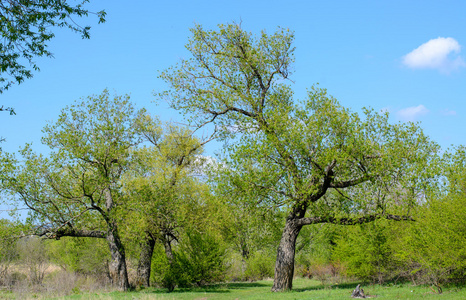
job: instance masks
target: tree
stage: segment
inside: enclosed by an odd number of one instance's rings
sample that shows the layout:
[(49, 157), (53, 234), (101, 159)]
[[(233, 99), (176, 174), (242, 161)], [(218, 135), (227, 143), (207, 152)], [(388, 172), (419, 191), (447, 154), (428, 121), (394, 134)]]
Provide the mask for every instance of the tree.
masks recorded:
[[(127, 205), (123, 212), (126, 220), (137, 226), (129, 226), (133, 230), (144, 233), (140, 242), (141, 251), (137, 271), (137, 282), (145, 286), (149, 286), (153, 250), (157, 241), (163, 244), (169, 265), (172, 265), (174, 257), (171, 244), (179, 239), (179, 227), (182, 227), (187, 215), (196, 215), (194, 212), (199, 205), (200, 200), (198, 194), (202, 194), (203, 186), (192, 176), (203, 165), (202, 148), (210, 139), (202, 141), (194, 136), (194, 132), (187, 128), (168, 124), (162, 126), (161, 122), (142, 111), (138, 119), (138, 130), (150, 146), (142, 147), (133, 153), (134, 163), (134, 169), (126, 174), (123, 187), (128, 198)], [(170, 284), (169, 291), (175, 286)], [(126, 208), (130, 208), (130, 215)]]
[(121, 290), (127, 290), (129, 286), (125, 258), (125, 249), (120, 239), (119, 227), (117, 221), (117, 207), (122, 204), (121, 180), (122, 174), (128, 170), (131, 164), (131, 150), (141, 141), (136, 130), (135, 120), (137, 116), (128, 96), (116, 96), (112, 99), (106, 90), (101, 95), (89, 97), (69, 107), (63, 109), (56, 123), (48, 125), (43, 129), (45, 136), (42, 141), (53, 150), (48, 157), (35, 154), (28, 145), (22, 151), (24, 164), (17, 164), (15, 169), (7, 174), (4, 185), (14, 196), (13, 200), (18, 199), (20, 203), (31, 210), (30, 218), (37, 224), (34, 234), (50, 238), (58, 238), (66, 236), (101, 238), (106, 239), (111, 255), (109, 270), (114, 284)]
[[(35, 1), (37, 0), (4, 0), (0, 2), (0, 30), (2, 37), (2, 41), (0, 45), (0, 93), (9, 88), (12, 84), (16, 83), (20, 84), (24, 79), (33, 77), (31, 70), (39, 71), (39, 66), (35, 63), (34, 58), (43, 56), (52, 57), (53, 55), (48, 49), (47, 42), (54, 38), (54, 34), (51, 29), (54, 27), (64, 27), (81, 34), (82, 38), (89, 38), (90, 26), (81, 26), (75, 22), (74, 18), (87, 16), (89, 14), (96, 14), (99, 19), (99, 23), (104, 23), (106, 14), (103, 10), (96, 13), (93, 13), (83, 7), (89, 0), (78, 1), (77, 5), (71, 5), (67, 1), (61, 0)], [(27, 62), (32, 70), (24, 66), (24, 62)]]
[[(230, 157), (224, 170), (225, 187), (230, 187), (232, 192), (245, 194), (258, 206), (288, 211), (277, 254), (273, 292), (292, 289), (296, 238), (303, 226), (320, 223), (331, 223), (348, 225), (369, 222), (379, 218), (395, 220), (409, 220), (409, 209), (417, 201), (424, 177), (422, 166), (437, 149), (436, 145), (430, 142), (419, 127), (413, 124), (390, 125), (388, 116), (365, 109), (363, 118), (343, 107), (323, 89), (313, 88), (308, 92), (308, 97), (300, 103), (295, 103), (291, 88), (287, 83), (294, 59), (292, 43), (295, 36), (284, 28), (271, 35), (264, 32), (257, 38), (242, 30), (239, 25), (220, 25), (218, 31), (206, 31), (200, 25), (192, 30), (192, 37), (186, 47), (193, 54), (191, 58), (162, 73), (161, 77), (171, 84), (172, 89), (164, 94), (173, 107), (191, 116), (191, 120), (199, 124), (215, 123), (221, 131), (221, 138), (238, 137), (228, 148)], [(393, 214), (399, 211), (403, 216)]]

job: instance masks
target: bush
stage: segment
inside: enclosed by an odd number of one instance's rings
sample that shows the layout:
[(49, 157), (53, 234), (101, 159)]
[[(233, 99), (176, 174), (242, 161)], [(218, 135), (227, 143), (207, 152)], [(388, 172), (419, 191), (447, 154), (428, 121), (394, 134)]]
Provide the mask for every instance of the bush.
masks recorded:
[(420, 282), (434, 285), (441, 291), (440, 286), (448, 282), (457, 282), (464, 283), (466, 278), (466, 209), (464, 205), (464, 197), (452, 196), (444, 199), (430, 201), (429, 205), (424, 208), (418, 218), (418, 221), (412, 224), (412, 229), (407, 236), (404, 254), (407, 260), (416, 262), (418, 268), (412, 271)]
[[(346, 232), (337, 242), (333, 255), (333, 260), (342, 262), (346, 268), (346, 275), (351, 276), (355, 276), (362, 279), (380, 283), (393, 278), (400, 272), (399, 268), (400, 264), (395, 253), (394, 245), (399, 245), (392, 239), (396, 236), (391, 232), (397, 228), (395, 224), (385, 220), (379, 220), (364, 225), (347, 227)], [(398, 231), (398, 235), (402, 234)]]
[(226, 253), (225, 248), (215, 237), (206, 233), (188, 232), (186, 238), (185, 243), (181, 244), (179, 249), (175, 254), (175, 259), (178, 265), (179, 271), (183, 276), (187, 282), (200, 286), (207, 283), (220, 281), (224, 280), (226, 267), (225, 260)]
[(171, 290), (174, 286), (183, 287), (187, 287), (193, 285), (200, 286), (208, 283), (221, 281), (225, 278), (226, 268), (225, 258), (226, 258), (225, 246), (213, 236), (207, 233), (201, 233), (189, 232), (173, 252), (174, 256), (174, 261), (170, 264), (166, 256), (162, 245), (157, 245), (154, 250), (152, 261), (152, 270), (151, 279), (162, 286)]
[(266, 251), (257, 251), (251, 255), (246, 261), (245, 279), (251, 281), (261, 280), (265, 278), (270, 278), (274, 276), (275, 256), (265, 252)]

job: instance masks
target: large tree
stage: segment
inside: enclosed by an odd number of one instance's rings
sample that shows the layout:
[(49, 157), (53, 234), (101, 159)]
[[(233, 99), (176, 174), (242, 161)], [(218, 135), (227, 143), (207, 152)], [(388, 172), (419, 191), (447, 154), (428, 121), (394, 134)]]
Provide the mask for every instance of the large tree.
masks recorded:
[(232, 191), (246, 195), (261, 207), (288, 211), (277, 253), (273, 291), (290, 290), (292, 286), (296, 238), (303, 226), (318, 223), (354, 224), (368, 222), (381, 218), (396, 220), (407, 220), (410, 207), (419, 199), (422, 186), (423, 170), (422, 166), (437, 149), (414, 124), (389, 124), (387, 115), (365, 110), (363, 118), (344, 108), (324, 90), (316, 88), (310, 90), (306, 99), (298, 103), (293, 97), (293, 92), (288, 82), (294, 60), (292, 43), (295, 36), (284, 28), (271, 35), (264, 32), (258, 37), (246, 32), (238, 25), (221, 25), (217, 31), (204, 30), (200, 25), (192, 30), (192, 36), (187, 46), (193, 57), (183, 61), (178, 65), (162, 73), (161, 77), (171, 84), (172, 89), (164, 94), (173, 107), (191, 116), (191, 120), (199, 125), (213, 123), (217, 125), (224, 138), (233, 138), (228, 149), (230, 157), (224, 170), (224, 186)]
[(64, 109), (56, 122), (45, 127), (43, 142), (52, 149), (49, 156), (35, 154), (29, 145), (22, 150), (23, 163), (17, 164), (15, 169), (4, 175), (3, 186), (14, 195), (13, 199), (31, 210), (30, 219), (37, 225), (33, 234), (57, 239), (64, 236), (103, 238), (107, 241), (111, 256), (109, 271), (114, 284), (122, 291), (129, 288), (125, 256), (125, 249), (121, 241), (117, 219), (117, 209), (124, 199), (121, 190), (121, 177), (131, 164), (131, 150), (141, 141), (137, 132), (135, 122), (137, 115), (128, 97), (116, 96), (112, 98), (106, 90), (101, 95), (92, 96)]
[[(40, 70), (34, 59), (43, 56), (52, 57), (53, 55), (48, 48), (47, 43), (56, 36), (52, 30), (56, 27), (64, 27), (81, 34), (82, 38), (89, 38), (90, 26), (80, 26), (74, 19), (86, 16), (90, 14), (96, 14), (99, 19), (99, 23), (105, 22), (105, 11), (101, 11), (94, 13), (86, 9), (85, 5), (89, 0), (76, 1), (73, 5), (70, 1), (58, 0), (49, 0), (45, 1), (29, 0), (2, 0), (0, 3), (0, 31), (2, 38), (0, 45), (0, 93), (7, 89), (14, 83), (20, 83), (33, 76), (32, 70)], [(11, 108), (5, 109), (11, 112)], [(29, 63), (29, 67), (24, 65)]]

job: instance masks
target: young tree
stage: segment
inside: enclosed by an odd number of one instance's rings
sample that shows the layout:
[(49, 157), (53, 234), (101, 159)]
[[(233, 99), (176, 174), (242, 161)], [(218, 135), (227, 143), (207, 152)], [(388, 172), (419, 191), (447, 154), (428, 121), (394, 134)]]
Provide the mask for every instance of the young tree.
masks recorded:
[(150, 146), (142, 147), (133, 153), (134, 163), (134, 168), (125, 175), (124, 188), (128, 198), (128, 204), (131, 214), (125, 209), (125, 219), (138, 226), (130, 226), (135, 230), (144, 233), (140, 242), (141, 251), (137, 271), (137, 282), (149, 287), (152, 253), (157, 240), (163, 244), (169, 264), (173, 264), (172, 242), (177, 240), (179, 235), (178, 228), (182, 226), (185, 217), (188, 211), (192, 214), (198, 205), (199, 198), (195, 194), (201, 191), (202, 187), (193, 176), (203, 164), (202, 147), (209, 139), (202, 141), (195, 137), (193, 132), (187, 128), (175, 126), (170, 124), (164, 126), (157, 120), (145, 113), (141, 112), (138, 119), (138, 130)]
[[(38, 1), (34, 0), (5, 0), (0, 2), (0, 32), (2, 36), (2, 41), (0, 44), (0, 93), (9, 88), (12, 84), (16, 83), (20, 84), (24, 79), (33, 77), (32, 71), (24, 65), (23, 61), (27, 61), (32, 69), (37, 71), (40, 68), (35, 63), (34, 58), (43, 56), (52, 57), (53, 55), (48, 49), (47, 42), (54, 38), (53, 27), (64, 27), (81, 34), (82, 38), (89, 38), (89, 26), (80, 27), (73, 18), (79, 17), (83, 17), (93, 13), (83, 7), (89, 0), (78, 1), (76, 5), (69, 4), (69, 2), (61, 0)], [(105, 16), (106, 14), (103, 10), (95, 13), (99, 19), (99, 23), (105, 22)], [(5, 110), (12, 112), (12, 108), (6, 108)]]
[[(231, 155), (224, 172), (225, 187), (230, 187), (232, 192), (245, 194), (258, 206), (286, 210), (288, 214), (277, 253), (273, 291), (290, 290), (292, 286), (296, 238), (303, 226), (318, 223), (355, 224), (373, 221), (378, 218), (397, 220), (408, 220), (408, 216), (393, 215), (393, 211), (408, 214), (408, 209), (417, 199), (423, 173), (422, 165), (437, 148), (423, 134), (420, 128), (412, 124), (389, 125), (388, 115), (381, 115), (367, 109), (363, 118), (342, 107), (322, 89), (314, 88), (309, 91), (307, 99), (297, 104), (293, 98), (293, 93), (287, 82), (293, 63), (293, 34), (283, 28), (271, 35), (264, 32), (257, 38), (244, 31), (237, 25), (220, 25), (218, 31), (206, 31), (200, 25), (192, 30), (192, 37), (186, 47), (193, 54), (191, 58), (162, 73), (161, 77), (171, 84), (172, 89), (165, 94), (172, 106), (191, 116), (191, 120), (199, 125), (213, 123), (217, 125), (223, 138), (241, 136), (227, 149)], [(403, 211), (393, 209), (404, 203), (408, 204)]]
[(48, 158), (33, 153), (29, 145), (22, 150), (24, 163), (16, 166), (15, 170), (9, 173), (4, 183), (5, 188), (9, 190), (20, 203), (31, 210), (31, 218), (37, 225), (35, 234), (57, 239), (64, 236), (103, 238), (107, 240), (111, 256), (109, 271), (114, 284), (121, 290), (127, 290), (129, 286), (125, 258), (125, 249), (120, 239), (116, 210), (122, 203), (121, 180), (122, 174), (128, 170), (131, 162), (131, 151), (140, 141), (135, 124), (136, 114), (128, 96), (111, 98), (107, 90), (100, 95), (89, 97), (63, 110), (55, 124), (47, 125), (44, 129), (45, 136), (42, 141), (53, 150)]

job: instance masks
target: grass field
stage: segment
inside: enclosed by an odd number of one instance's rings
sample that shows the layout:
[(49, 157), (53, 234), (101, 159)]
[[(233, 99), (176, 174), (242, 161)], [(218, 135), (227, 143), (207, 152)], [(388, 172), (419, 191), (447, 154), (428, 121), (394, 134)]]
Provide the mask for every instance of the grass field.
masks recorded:
[[(322, 286), (320, 282), (313, 280), (297, 278), (294, 282), (294, 287), (293, 291), (284, 293), (271, 293), (272, 280), (267, 280), (255, 282), (245, 282), (218, 284), (203, 288), (177, 289), (171, 293), (167, 293), (165, 289), (150, 288), (123, 293), (119, 292), (82, 294), (76, 294), (65, 297), (53, 298), (57, 299), (165, 299), (197, 299), (201, 300), (214, 299), (328, 299), (351, 299), (350, 296), (357, 283), (335, 285), (329, 286)], [(437, 294), (428, 286), (414, 286), (410, 284), (401, 284), (399, 285), (363, 285), (366, 294), (374, 296), (378, 299), (466, 299), (466, 288), (455, 288), (457, 287), (444, 288), (443, 294)], [(24, 294), (20, 298), (11, 293), (0, 292), (0, 299), (24, 299)], [(29, 294), (26, 299), (51, 299), (50, 295), (46, 297), (39, 294)]]
[[(171, 293), (167, 293), (165, 289), (151, 288), (127, 292), (79, 293), (64, 297), (53, 297), (53, 295), (43, 295), (39, 293), (24, 294), (18, 295), (10, 292), (0, 291), (0, 299), (139, 299), (143, 300), (148, 299), (159, 299), (163, 300), (180, 299), (196, 299), (200, 300), (215, 299), (315, 299), (350, 299), (351, 292), (356, 287), (357, 283), (347, 283), (338, 285), (324, 286), (318, 281), (306, 279), (298, 278), (294, 282), (294, 286), (293, 291), (282, 293), (273, 293), (270, 291), (272, 286), (272, 280), (266, 280), (255, 282), (242, 282), (219, 284), (201, 288), (177, 289)], [(410, 284), (401, 284), (397, 285), (362, 285), (366, 294), (377, 299), (466, 299), (466, 288), (449, 287), (445, 288), (442, 294), (434, 293), (433, 289), (429, 286), (414, 286)]]

